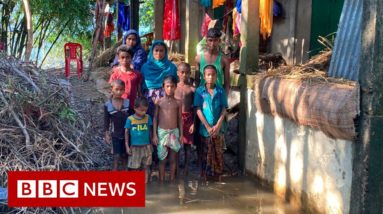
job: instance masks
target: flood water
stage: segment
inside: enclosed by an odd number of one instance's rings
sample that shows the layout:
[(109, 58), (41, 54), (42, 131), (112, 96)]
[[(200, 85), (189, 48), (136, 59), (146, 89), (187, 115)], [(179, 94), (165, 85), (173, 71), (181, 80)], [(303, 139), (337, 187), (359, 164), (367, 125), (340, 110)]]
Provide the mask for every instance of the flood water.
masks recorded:
[(160, 185), (157, 181), (153, 181), (147, 185), (146, 204), (146, 208), (99, 208), (96, 213), (112, 214), (117, 213), (125, 214), (168, 213), (203, 214), (220, 214), (243, 213), (278, 214), (299, 213), (299, 211), (293, 208), (276, 197), (273, 193), (258, 185), (254, 181), (247, 177), (224, 177), (223, 182), (205, 181), (200, 181), (196, 175), (181, 178), (177, 184), (164, 184)]

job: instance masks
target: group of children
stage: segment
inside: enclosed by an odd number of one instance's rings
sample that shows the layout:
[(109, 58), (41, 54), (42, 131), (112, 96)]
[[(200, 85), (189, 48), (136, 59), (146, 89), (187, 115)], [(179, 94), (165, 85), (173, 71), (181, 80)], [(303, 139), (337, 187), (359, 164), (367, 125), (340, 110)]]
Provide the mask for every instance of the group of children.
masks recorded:
[[(104, 129), (106, 142), (112, 144), (113, 162), (113, 170), (117, 170), (119, 166), (126, 167), (126, 162), (129, 169), (138, 170), (144, 170), (147, 183), (150, 176), (150, 165), (159, 163), (159, 179), (162, 183), (165, 179), (166, 160), (169, 160), (170, 172), (170, 180), (175, 182), (178, 166), (178, 153), (182, 147), (185, 152), (185, 168), (184, 173), (187, 175), (191, 151), (191, 146), (194, 142), (196, 128), (201, 139), (198, 147), (201, 170), (201, 176), (206, 179), (206, 175), (215, 175), (219, 181), (223, 172), (224, 123), (227, 106), (227, 97), (228, 89), (224, 90), (221, 84), (217, 84), (217, 79), (222, 83), (224, 78), (219, 76), (223, 66), (207, 63), (201, 68), (202, 84), (195, 88), (190, 80), (191, 68), (189, 64), (182, 62), (177, 67), (168, 59), (166, 44), (161, 41), (155, 41), (152, 46), (147, 62), (143, 64), (140, 71), (135, 70), (131, 64), (134, 52), (124, 44), (117, 49), (118, 66), (113, 68), (113, 72), (110, 78), (112, 89), (112, 96), (105, 104), (104, 108), (105, 124)], [(225, 84), (229, 80), (225, 74)]]

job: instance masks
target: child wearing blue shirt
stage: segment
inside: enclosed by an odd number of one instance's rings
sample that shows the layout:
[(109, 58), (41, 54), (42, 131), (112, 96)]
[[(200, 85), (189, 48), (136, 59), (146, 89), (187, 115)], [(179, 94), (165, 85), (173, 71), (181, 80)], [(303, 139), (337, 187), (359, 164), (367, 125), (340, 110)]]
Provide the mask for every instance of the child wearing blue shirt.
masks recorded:
[(213, 65), (206, 65), (204, 68), (204, 78), (206, 82), (205, 85), (198, 87), (195, 93), (194, 101), (194, 105), (197, 109), (197, 115), (201, 122), (199, 133), (201, 136), (202, 157), (201, 164), (201, 176), (206, 179), (206, 172), (209, 171), (221, 181), (221, 175), (222, 175), (224, 166), (223, 157), (224, 132), (223, 125), (227, 107), (228, 107), (227, 98), (225, 91), (223, 88), (215, 84), (217, 77), (217, 68)]
[(135, 99), (134, 109), (135, 113), (127, 118), (125, 128), (125, 144), (129, 155), (131, 155), (128, 162), (128, 167), (131, 169), (141, 169), (145, 171), (145, 182), (147, 183), (149, 175), (149, 167), (152, 163), (152, 152), (153, 150), (150, 141), (152, 134), (152, 120), (150, 116), (146, 114), (149, 105), (147, 100), (143, 97), (139, 97)]

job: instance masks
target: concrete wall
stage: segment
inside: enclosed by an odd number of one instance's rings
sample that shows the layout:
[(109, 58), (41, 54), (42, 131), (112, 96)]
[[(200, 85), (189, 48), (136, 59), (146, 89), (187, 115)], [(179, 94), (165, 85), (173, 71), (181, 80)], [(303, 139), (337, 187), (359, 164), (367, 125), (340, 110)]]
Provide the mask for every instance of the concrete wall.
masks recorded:
[(245, 167), (246, 171), (259, 177), (265, 180), (269, 183), (273, 184), (274, 190), (278, 195), (295, 205), (303, 208), (305, 213), (312, 212), (335, 213), (348, 213), (350, 208), (351, 187), (352, 177), (352, 158), (354, 143), (349, 141), (329, 138), (325, 134), (318, 130), (303, 126), (299, 126), (290, 120), (279, 117), (275, 117), (258, 112), (256, 108), (254, 91), (249, 89), (247, 95), (247, 115), (246, 132), (247, 138)]
[(288, 64), (299, 64), (305, 62), (309, 57), (308, 53), (310, 45), (311, 25), (311, 12), (312, 0), (281, 0), (279, 1), (282, 5), (284, 10), (284, 18), (280, 19), (274, 21), (271, 39), (271, 52), (274, 53), (278, 52), (282, 54), (283, 58), (287, 61)]

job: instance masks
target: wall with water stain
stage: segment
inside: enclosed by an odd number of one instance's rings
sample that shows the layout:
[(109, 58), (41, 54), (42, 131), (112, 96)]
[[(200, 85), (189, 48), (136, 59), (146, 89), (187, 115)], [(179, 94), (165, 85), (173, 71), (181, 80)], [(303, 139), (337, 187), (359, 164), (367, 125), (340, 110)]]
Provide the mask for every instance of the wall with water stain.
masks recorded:
[(249, 89), (247, 96), (246, 153), (245, 168), (248, 173), (253, 174), (257, 176), (271, 184), (278, 195), (295, 205), (301, 207), (305, 213), (311, 212), (330, 213), (349, 213), (350, 207), (352, 176), (353, 150), (354, 143), (350, 141), (330, 138), (320, 131), (306, 126), (300, 126), (288, 119), (273, 116), (262, 113), (256, 110), (254, 91)]

